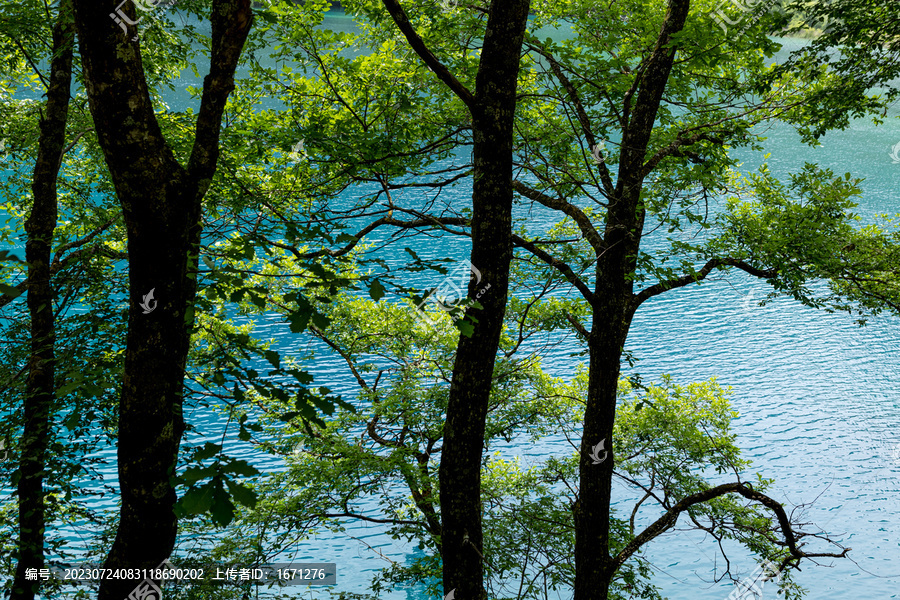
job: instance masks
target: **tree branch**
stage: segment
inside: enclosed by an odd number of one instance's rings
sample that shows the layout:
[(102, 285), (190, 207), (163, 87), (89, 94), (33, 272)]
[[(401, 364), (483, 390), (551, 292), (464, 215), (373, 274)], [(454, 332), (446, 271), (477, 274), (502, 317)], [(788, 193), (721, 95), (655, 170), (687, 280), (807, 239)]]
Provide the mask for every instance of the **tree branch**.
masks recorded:
[(604, 239), (594, 227), (589, 218), (580, 208), (564, 200), (546, 195), (532, 188), (517, 180), (513, 180), (513, 189), (522, 195), (547, 207), (561, 212), (573, 219), (595, 252), (599, 256), (605, 249)]
[(52, 264), (54, 266), (59, 264), (62, 253), (88, 243), (95, 237), (110, 227), (115, 222), (122, 217), (120, 212), (117, 215), (110, 219), (102, 225), (89, 233), (83, 238), (64, 244), (57, 249), (54, 254)]
[(441, 218), (428, 217), (407, 221), (398, 220), (391, 217), (383, 217), (369, 224), (354, 235), (354, 239), (342, 248), (336, 250), (326, 249), (303, 253), (290, 246), (271, 241), (271, 245), (287, 250), (300, 260), (307, 260), (324, 256), (338, 257), (348, 253), (359, 243), (364, 236), (382, 225), (389, 225), (405, 229), (437, 225), (469, 225), (469, 219), (451, 217)]
[[(560, 65), (549, 52), (534, 44), (527, 44), (528, 48), (534, 51), (547, 59), (554, 74), (561, 83), (570, 99), (574, 104), (579, 123), (591, 150), (596, 146), (596, 140), (591, 128), (590, 121), (577, 90), (564, 73)], [(606, 195), (610, 198), (614, 193), (615, 189), (605, 162), (600, 162), (597, 166)]]
[(409, 42), (410, 46), (422, 60), (437, 76), (443, 82), (465, 103), (470, 110), (474, 111), (476, 107), (475, 97), (431, 52), (417, 33), (410, 22), (404, 10), (397, 0), (382, 0), (385, 7), (400, 30)]
[(709, 133), (698, 133), (688, 138), (676, 137), (675, 141), (660, 150), (645, 163), (641, 176), (645, 177), (653, 171), (664, 158), (671, 156), (688, 156), (695, 160), (699, 160), (699, 157), (695, 154), (682, 150), (683, 147), (692, 145), (700, 141), (710, 141), (720, 145), (724, 144), (724, 140)]
[(212, 37), (209, 74), (205, 77), (202, 98), (197, 120), (195, 138), (187, 170), (190, 177), (197, 182), (201, 196), (208, 187), (215, 171), (219, 152), (219, 140), (222, 118), (228, 97), (234, 88), (234, 73), (252, 24), (253, 16), (250, 0), (233, 0), (226, 2), (213, 2), (211, 20)]
[(589, 340), (590, 336), (590, 333), (576, 317), (570, 313), (566, 312), (565, 317), (573, 327), (585, 340)]
[(690, 0), (670, 0), (669, 7), (656, 44), (633, 88), (639, 86), (634, 110), (623, 133), (620, 158), (620, 173), (633, 173), (629, 181), (620, 175), (618, 183), (619, 187), (633, 185), (640, 180), (640, 174), (644, 158), (664, 91), (668, 83), (669, 76), (677, 49), (671, 46), (673, 34), (682, 31), (689, 11)]
[(613, 561), (613, 568), (618, 569), (637, 551), (644, 545), (675, 525), (679, 516), (691, 507), (730, 493), (736, 493), (750, 500), (761, 504), (775, 513), (780, 527), (791, 555), (783, 564), (781, 568), (793, 559), (823, 557), (839, 558), (844, 556), (852, 549), (844, 547), (840, 553), (807, 553), (800, 550), (797, 545), (797, 538), (793, 530), (789, 519), (782, 505), (770, 497), (754, 490), (744, 483), (737, 482), (720, 485), (691, 495), (678, 502), (663, 515), (645, 529), (620, 551)]
[(773, 269), (760, 269), (752, 266), (740, 260), (728, 258), (721, 259), (717, 258), (708, 261), (698, 272), (658, 283), (643, 290), (637, 294), (632, 295), (632, 310), (636, 310), (642, 303), (652, 297), (673, 289), (682, 287), (705, 279), (714, 269), (728, 267), (735, 267), (742, 270), (755, 277), (769, 279), (773, 278), (777, 275), (777, 271)]
[(533, 243), (523, 239), (514, 233), (511, 237), (514, 244), (525, 249), (550, 266), (561, 272), (572, 285), (578, 289), (586, 300), (593, 305), (594, 301), (594, 294), (587, 286), (569, 266), (538, 247)]

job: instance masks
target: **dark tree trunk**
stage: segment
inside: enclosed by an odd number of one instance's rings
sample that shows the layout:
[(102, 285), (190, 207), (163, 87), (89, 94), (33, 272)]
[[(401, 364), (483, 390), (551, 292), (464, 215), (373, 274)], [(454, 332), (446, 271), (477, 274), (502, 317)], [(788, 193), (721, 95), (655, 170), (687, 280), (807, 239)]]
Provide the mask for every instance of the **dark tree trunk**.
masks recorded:
[(49, 442), (51, 413), (55, 395), (55, 338), (54, 295), (50, 280), (52, 240), (57, 222), (57, 183), (64, 147), (70, 95), (74, 42), (74, 27), (71, 0), (62, 0), (53, 33), (53, 52), (46, 106), (40, 124), (39, 150), (32, 178), (33, 206), (25, 227), (27, 233), (26, 258), (28, 265), (28, 282), (27, 303), (30, 315), (31, 343), (26, 396), (24, 404), (24, 427), (20, 445), (20, 464), (18, 485), (19, 525), (18, 559), (11, 596), (11, 600), (33, 600), (38, 589), (39, 582), (25, 580), (26, 570), (44, 568), (43, 550), (45, 523), (45, 508), (43, 486), (46, 454)]
[[(162, 134), (153, 111), (141, 61), (139, 43), (126, 36), (110, 17), (118, 1), (75, 0), (76, 18), (89, 102), (99, 140), (123, 211), (128, 240), (130, 306), (122, 391), (119, 410), (118, 465), (122, 504), (116, 538), (104, 564), (105, 568), (153, 568), (171, 555), (177, 531), (176, 494), (170, 480), (174, 474), (184, 423), (182, 413), (184, 376), (192, 326), (201, 225), (201, 204), (216, 169), (220, 128), (225, 103), (234, 86), (234, 73), (252, 21), (251, 0), (214, 0), (212, 4), (212, 47), (210, 73), (206, 76), (193, 149), (187, 167), (178, 162)], [(136, 581), (107, 580), (101, 584), (99, 600), (121, 600), (136, 586)]]
[[(641, 198), (645, 155), (661, 100), (674, 62), (675, 49), (668, 47), (673, 34), (682, 30), (688, 13), (689, 0), (671, 0), (657, 44), (641, 78), (633, 109), (624, 128), (618, 180), (614, 196), (609, 203), (602, 253), (598, 257), (591, 330), (588, 340), (590, 356), (589, 384), (580, 454), (580, 486), (578, 498), (573, 509), (576, 532), (575, 555), (576, 574), (574, 600), (607, 600), (615, 569), (610, 552), (610, 509), (614, 460), (612, 442), (621, 359), (634, 311), (634, 281), (645, 213)], [(598, 465), (590, 456), (593, 448), (603, 440), (607, 457)]]
[(452, 377), (439, 473), (442, 526), (443, 580), (446, 594), (455, 589), (455, 597), (464, 600), (485, 599), (480, 486), (486, 414), (492, 383), (492, 375), (506, 308), (512, 247), (511, 237), (513, 188), (512, 183), (512, 154), (513, 124), (521, 47), (527, 20), (530, 0), (494, 0), (491, 5), (472, 109), (474, 141), (474, 171), (471, 263), (483, 274), (482, 282), (470, 281), (469, 294), (473, 298), (478, 290), (491, 286), (479, 299), (484, 309), (466, 311), (477, 319), (472, 337), (460, 336)]

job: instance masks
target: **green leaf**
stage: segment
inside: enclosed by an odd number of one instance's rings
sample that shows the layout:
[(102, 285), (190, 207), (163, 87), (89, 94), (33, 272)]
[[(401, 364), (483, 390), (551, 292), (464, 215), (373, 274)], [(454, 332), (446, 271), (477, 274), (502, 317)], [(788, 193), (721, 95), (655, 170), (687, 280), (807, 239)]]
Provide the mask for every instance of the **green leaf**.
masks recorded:
[(385, 294), (385, 289), (378, 279), (375, 279), (371, 284), (369, 288), (369, 294), (372, 299), (376, 301), (380, 300)]
[(184, 474), (181, 478), (182, 482), (189, 485), (215, 475), (217, 471), (216, 464), (204, 467), (192, 466), (187, 468)]
[(278, 19), (277, 16), (267, 11), (263, 11), (256, 14), (268, 23), (273, 25), (278, 23)]
[(325, 329), (331, 324), (331, 319), (326, 316), (322, 314), (317, 312), (312, 317), (313, 324), (320, 329)]
[(258, 496), (255, 491), (237, 482), (226, 480), (226, 483), (233, 498), (240, 504), (249, 508), (253, 508), (257, 505)]
[(236, 475), (249, 476), (258, 475), (259, 471), (247, 462), (241, 459), (232, 460), (227, 464), (222, 466), (221, 472), (232, 473)]
[(0, 250), (0, 262), (7, 261), (13, 262), (17, 262), (22, 264), (26, 264), (21, 259), (5, 250)]
[(204, 446), (196, 451), (193, 458), (197, 461), (202, 461), (207, 459), (213, 456), (222, 450), (222, 446), (214, 443), (207, 442)]
[(267, 350), (263, 353), (265, 357), (275, 369), (280, 369), (280, 355), (277, 351)]
[(291, 312), (288, 316), (288, 320), (290, 324), (290, 330), (294, 333), (301, 333), (307, 328), (309, 321), (314, 311), (313, 307), (307, 299), (298, 293), (296, 299), (297, 309)]
[(199, 487), (190, 487), (179, 502), (180, 507), (189, 515), (197, 515), (202, 514), (208, 511), (212, 505), (213, 497), (213, 487), (211, 482)]
[(19, 290), (15, 287), (0, 283), (0, 293), (12, 299), (16, 298), (24, 292)]
[(212, 504), (210, 510), (214, 523), (220, 526), (226, 526), (233, 520), (235, 509), (230, 497), (225, 490), (221, 480), (215, 480), (215, 485), (212, 497)]

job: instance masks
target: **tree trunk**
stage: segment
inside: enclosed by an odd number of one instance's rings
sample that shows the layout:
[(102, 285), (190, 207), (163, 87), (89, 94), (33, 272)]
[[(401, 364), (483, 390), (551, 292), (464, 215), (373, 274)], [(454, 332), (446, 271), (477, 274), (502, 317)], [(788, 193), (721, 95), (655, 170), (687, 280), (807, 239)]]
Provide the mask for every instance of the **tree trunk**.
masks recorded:
[[(122, 32), (109, 15), (114, 11), (117, 1), (75, 0), (76, 18), (89, 102), (100, 142), (123, 212), (127, 233), (130, 303), (123, 383), (119, 411), (118, 465), (122, 504), (116, 538), (103, 566), (107, 568), (153, 568), (171, 555), (177, 531), (176, 494), (172, 484), (183, 426), (182, 406), (184, 377), (192, 327), (201, 226), (201, 202), (215, 173), (222, 116), (227, 99), (234, 87), (234, 73), (252, 21), (251, 0), (214, 0), (212, 8), (212, 45), (210, 73), (206, 76), (193, 149), (187, 167), (180, 165), (163, 136), (153, 111), (143, 71), (138, 42)], [(138, 581), (106, 580), (101, 584), (98, 600), (122, 600), (137, 585)], [(125, 7), (134, 21), (134, 8), (130, 3)]]
[[(590, 356), (588, 396), (585, 409), (579, 468), (580, 480), (579, 494), (573, 509), (576, 532), (575, 555), (576, 572), (574, 600), (607, 600), (615, 569), (610, 552), (610, 511), (614, 456), (612, 451), (618, 380), (622, 354), (634, 312), (634, 282), (645, 214), (641, 198), (646, 152), (659, 107), (674, 61), (676, 50), (670, 46), (673, 34), (682, 30), (689, 10), (689, 0), (671, 0), (657, 43), (642, 75), (633, 111), (628, 115), (623, 134), (619, 173), (614, 196), (610, 200), (607, 212), (603, 252), (598, 256), (591, 331), (588, 339)], [(593, 449), (605, 439), (602, 452), (609, 452), (599, 465), (590, 455)]]
[(475, 101), (472, 110), (474, 141), (474, 171), (471, 263), (483, 274), (480, 282), (470, 281), (469, 296), (474, 298), (478, 290), (491, 286), (479, 299), (484, 309), (466, 311), (477, 319), (472, 337), (460, 336), (451, 383), (439, 473), (442, 528), (443, 580), (446, 594), (455, 589), (455, 597), (464, 600), (485, 599), (480, 486), (486, 414), (492, 383), (492, 375), (506, 308), (512, 247), (511, 237), (513, 188), (512, 183), (512, 152), (513, 126), (520, 55), (530, 0), (494, 0), (491, 5), (476, 83)]
[(53, 53), (45, 111), (40, 123), (39, 149), (32, 180), (33, 206), (25, 227), (27, 233), (26, 258), (28, 265), (28, 283), (27, 302), (30, 315), (31, 343), (26, 395), (24, 403), (24, 427), (20, 445), (20, 466), (18, 484), (19, 524), (18, 560), (12, 588), (11, 600), (34, 600), (40, 582), (26, 580), (26, 570), (44, 568), (43, 550), (45, 523), (45, 508), (43, 488), (45, 461), (50, 435), (50, 415), (55, 396), (55, 334), (54, 295), (50, 280), (52, 240), (57, 222), (57, 181), (63, 154), (70, 96), (74, 43), (74, 28), (71, 0), (62, 0), (53, 33)]

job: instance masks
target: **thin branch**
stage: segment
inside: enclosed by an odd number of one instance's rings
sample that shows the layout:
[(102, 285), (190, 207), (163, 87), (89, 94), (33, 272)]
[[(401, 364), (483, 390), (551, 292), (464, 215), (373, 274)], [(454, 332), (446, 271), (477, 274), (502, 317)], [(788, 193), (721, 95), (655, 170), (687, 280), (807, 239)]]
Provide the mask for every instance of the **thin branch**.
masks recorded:
[(588, 340), (590, 336), (590, 332), (586, 329), (576, 317), (570, 313), (566, 312), (565, 317), (569, 322), (582, 337), (586, 340)]
[(538, 247), (533, 243), (523, 239), (514, 233), (511, 237), (514, 244), (526, 250), (550, 266), (560, 271), (569, 282), (580, 291), (582, 295), (592, 306), (594, 302), (594, 294), (572, 269), (569, 265), (551, 255)]
[(95, 237), (106, 230), (114, 223), (122, 217), (121, 213), (118, 214), (79, 240), (77, 240), (64, 244), (57, 249), (54, 254), (52, 265), (56, 265), (59, 264), (62, 253), (88, 243)]
[(589, 218), (580, 208), (562, 199), (548, 196), (536, 190), (517, 180), (513, 180), (513, 189), (522, 195), (547, 207), (562, 212), (574, 220), (585, 237), (598, 256), (605, 250), (604, 239), (594, 227)]
[(312, 332), (340, 355), (346, 363), (362, 389), (366, 391), (370, 391), (368, 384), (355, 367), (351, 356), (344, 351), (340, 346), (325, 335), (323, 331), (313, 324), (310, 328)]
[[(561, 83), (570, 99), (574, 104), (579, 123), (591, 150), (596, 146), (596, 140), (590, 125), (590, 120), (584, 107), (577, 90), (564, 73), (560, 65), (549, 52), (534, 44), (527, 44), (528, 48), (534, 51), (547, 59), (554, 74)], [(602, 183), (608, 198), (614, 194), (615, 189), (605, 162), (600, 162), (597, 166), (601, 177)]]
[(364, 236), (382, 225), (388, 225), (404, 229), (438, 225), (455, 225), (466, 226), (470, 224), (468, 219), (451, 217), (443, 218), (428, 217), (409, 221), (403, 221), (388, 217), (383, 217), (369, 224), (354, 235), (354, 239), (342, 248), (336, 250), (324, 249), (305, 253), (301, 253), (294, 247), (270, 241), (271, 245), (290, 251), (297, 259), (306, 260), (325, 256), (338, 257), (348, 253), (359, 243)]
[(468, 106), (471, 111), (475, 111), (476, 105), (475, 96), (441, 63), (427, 47), (422, 39), (417, 33), (410, 22), (404, 10), (397, 0), (382, 0), (385, 7), (400, 30), (409, 42), (410, 46), (422, 60), (437, 76), (443, 82)]
[(688, 285), (705, 279), (714, 269), (728, 267), (736, 267), (758, 278), (771, 279), (777, 275), (777, 269), (761, 269), (754, 267), (743, 261), (729, 258), (716, 258), (708, 261), (699, 271), (653, 285), (632, 296), (632, 310), (636, 309), (642, 303), (650, 298), (676, 288), (684, 287)]
[(13, 37), (13, 41), (19, 48), (25, 57), (26, 60), (30, 65), (45, 87), (45, 88), (49, 89), (50, 85), (49, 81), (45, 77), (26, 50), (19, 41), (19, 40)]
[(684, 498), (673, 506), (663, 515), (634, 538), (614, 559), (612, 565), (614, 569), (618, 569), (636, 552), (643, 546), (675, 525), (679, 516), (691, 507), (731, 493), (736, 493), (750, 500), (761, 504), (775, 513), (791, 557), (785, 559), (782, 567), (790, 561), (805, 558), (826, 557), (843, 558), (852, 549), (844, 547), (840, 553), (805, 553), (797, 545), (797, 536), (782, 505), (771, 497), (754, 490), (743, 482), (734, 482), (721, 485), (696, 493)]
[(690, 146), (700, 141), (709, 141), (720, 145), (724, 144), (724, 140), (709, 133), (699, 133), (687, 138), (677, 137), (675, 141), (660, 150), (645, 163), (642, 173), (642, 177), (649, 175), (658, 165), (662, 160), (670, 156), (680, 157), (687, 156), (694, 160), (701, 160), (698, 154), (682, 150), (686, 146)]

